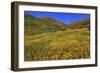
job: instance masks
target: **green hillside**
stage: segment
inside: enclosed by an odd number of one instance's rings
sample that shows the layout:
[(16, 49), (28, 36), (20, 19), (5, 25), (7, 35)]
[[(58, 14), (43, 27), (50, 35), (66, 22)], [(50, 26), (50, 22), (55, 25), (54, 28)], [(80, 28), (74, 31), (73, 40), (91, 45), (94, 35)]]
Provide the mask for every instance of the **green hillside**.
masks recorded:
[[(26, 14), (25, 14), (24, 18), (25, 22), (24, 20), (25, 26), (25, 33), (35, 32), (33, 33), (37, 32), (41, 33), (40, 32), (55, 31), (60, 30), (66, 27), (64, 24), (52, 19), (54, 21), (50, 21), (43, 18), (40, 18), (40, 19), (30, 15)], [(50, 19), (52, 18), (47, 17)]]
[(25, 14), (24, 18), (25, 22), (24, 20), (25, 26), (25, 34), (36, 34), (46, 32), (52, 32), (62, 30), (71, 29), (84, 28), (88, 28), (89, 30), (89, 28), (90, 24), (89, 26), (90, 22), (89, 24), (90, 20), (89, 19), (85, 19), (71, 23), (72, 24), (64, 24), (52, 18), (46, 16), (39, 18), (37, 18), (33, 16), (26, 14)]

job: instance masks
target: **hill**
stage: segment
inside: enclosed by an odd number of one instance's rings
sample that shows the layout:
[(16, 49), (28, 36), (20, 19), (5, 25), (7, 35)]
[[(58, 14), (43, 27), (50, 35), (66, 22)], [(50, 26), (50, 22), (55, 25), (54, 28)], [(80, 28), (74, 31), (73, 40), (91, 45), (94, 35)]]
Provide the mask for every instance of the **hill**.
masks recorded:
[(68, 26), (68, 28), (72, 29), (81, 28), (88, 28), (89, 30), (90, 26), (90, 19), (86, 18), (88, 19), (84, 19), (70, 23)]
[(24, 17), (25, 19), (24, 18), (25, 22), (24, 20), (25, 25), (25, 29), (29, 29), (32, 28), (40, 30), (48, 30), (51, 29), (49, 30), (54, 29), (59, 29), (63, 27), (64, 27), (66, 26), (62, 23), (54, 19), (49, 17), (37, 18), (33, 16), (27, 14), (26, 13)]
[(48, 23), (50, 23), (56, 27), (60, 28), (61, 27), (65, 26), (65, 24), (58, 21), (54, 19), (47, 16), (43, 17), (41, 19)]
[(61, 22), (56, 20), (53, 18), (46, 16), (39, 18), (32, 16), (33, 15), (24, 14), (24, 20), (25, 30), (25, 34), (36, 34), (44, 32), (52, 32), (60, 30), (61, 31), (62, 30), (73, 29), (86, 28), (90, 29), (90, 24), (89, 26), (90, 22), (90, 19), (85, 19), (73, 22), (69, 24), (65, 24)]

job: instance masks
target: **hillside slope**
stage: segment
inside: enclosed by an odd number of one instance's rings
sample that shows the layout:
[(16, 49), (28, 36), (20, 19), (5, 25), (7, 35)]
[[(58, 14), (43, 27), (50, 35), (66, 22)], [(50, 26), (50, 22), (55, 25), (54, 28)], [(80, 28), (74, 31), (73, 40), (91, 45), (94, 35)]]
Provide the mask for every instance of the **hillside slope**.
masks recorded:
[(88, 19), (84, 19), (77, 21), (73, 22), (68, 25), (68, 28), (72, 29), (79, 28), (90, 28), (90, 19), (86, 18)]
[(85, 19), (77, 21), (74, 22), (69, 24), (65, 24), (61, 22), (56, 20), (53, 18), (46, 16), (39, 18), (32, 16), (33, 15), (24, 14), (24, 21), (25, 25), (24, 23), (25, 29), (25, 34), (36, 34), (44, 32), (49, 32), (60, 31), (68, 29), (75, 29), (79, 28), (77, 29), (82, 28), (86, 28), (90, 29), (90, 19)]

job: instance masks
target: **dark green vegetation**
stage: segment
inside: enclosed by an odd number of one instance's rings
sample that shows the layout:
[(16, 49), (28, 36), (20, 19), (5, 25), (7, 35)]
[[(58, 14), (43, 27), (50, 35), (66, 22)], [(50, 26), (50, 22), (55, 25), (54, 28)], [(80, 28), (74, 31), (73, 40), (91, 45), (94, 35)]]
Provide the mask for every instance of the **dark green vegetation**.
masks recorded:
[(24, 39), (25, 55), (24, 54), (25, 61), (35, 61), (52, 60), (56, 60), (73, 59), (83, 59), (90, 58), (90, 30), (89, 32), (90, 28), (90, 21), (89, 19), (85, 19), (78, 21), (74, 22), (69, 25), (66, 24), (66, 25), (52, 18), (46, 16), (41, 18), (37, 18), (27, 14), (25, 14), (25, 32), (24, 30), (25, 35)]

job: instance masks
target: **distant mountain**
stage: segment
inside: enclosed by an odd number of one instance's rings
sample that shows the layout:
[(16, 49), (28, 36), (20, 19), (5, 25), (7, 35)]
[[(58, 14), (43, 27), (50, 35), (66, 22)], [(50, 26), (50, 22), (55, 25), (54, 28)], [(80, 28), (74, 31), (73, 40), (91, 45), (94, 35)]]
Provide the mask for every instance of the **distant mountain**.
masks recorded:
[(52, 31), (64, 30), (69, 29), (85, 28), (90, 28), (90, 19), (85, 19), (74, 22), (69, 24), (65, 24), (61, 22), (47, 16), (41, 17), (42, 18), (37, 18), (33, 16), (28, 14), (24, 14), (24, 24), (25, 28), (24, 26), (25, 30), (25, 33), (41, 32)]
[(81, 19), (83, 20), (76, 21), (72, 23), (71, 22), (68, 26), (68, 28), (72, 29), (79, 28), (86, 28), (84, 27), (89, 28), (90, 26), (90, 19)]

